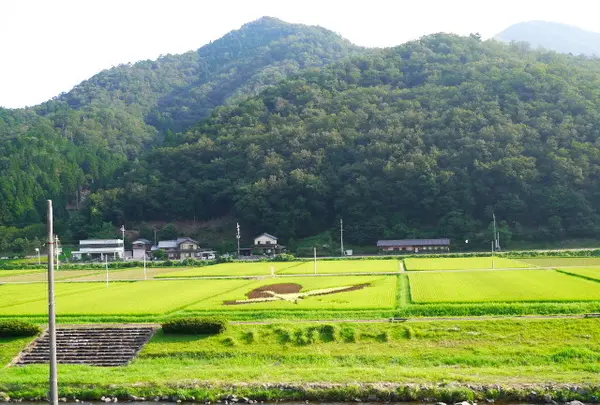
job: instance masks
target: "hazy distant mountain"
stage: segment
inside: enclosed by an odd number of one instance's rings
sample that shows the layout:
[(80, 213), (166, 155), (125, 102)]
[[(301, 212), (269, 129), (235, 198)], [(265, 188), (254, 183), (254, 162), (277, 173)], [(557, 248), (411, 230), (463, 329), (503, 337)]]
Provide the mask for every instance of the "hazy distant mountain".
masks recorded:
[(600, 33), (593, 32), (584, 30), (580, 28), (560, 23), (543, 21), (531, 21), (515, 24), (495, 36), (495, 38), (507, 42), (515, 41), (520, 42), (528, 42), (534, 47), (539, 47), (563, 53), (571, 53), (576, 55), (583, 54), (591, 56), (593, 55), (600, 56)]

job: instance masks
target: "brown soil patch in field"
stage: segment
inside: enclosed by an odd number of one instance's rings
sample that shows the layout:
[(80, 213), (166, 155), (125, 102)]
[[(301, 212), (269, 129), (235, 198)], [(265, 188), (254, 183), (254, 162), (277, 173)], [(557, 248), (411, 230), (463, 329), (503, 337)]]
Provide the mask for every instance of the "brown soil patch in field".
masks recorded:
[(311, 294), (311, 296), (327, 295), (331, 294), (335, 294), (345, 292), (354, 291), (362, 289), (366, 287), (370, 286), (369, 282), (364, 284), (361, 284), (348, 287), (344, 289), (328, 292), (326, 292)]
[(270, 291), (279, 294), (299, 293), (302, 289), (302, 285), (297, 284), (293, 283), (284, 283), (280, 284), (276, 284), (259, 287), (253, 290), (246, 294), (249, 299), (262, 298), (268, 298), (273, 296), (266, 291)]
[[(277, 294), (298, 294), (302, 289), (302, 285), (291, 283), (284, 283), (280, 284), (276, 284), (259, 287), (251, 291), (247, 295), (248, 299), (269, 298), (274, 297), (267, 292), (273, 292)], [(307, 296), (315, 296), (326, 295), (359, 290), (369, 286), (370, 286), (370, 283), (361, 284), (347, 287), (342, 289), (331, 291), (326, 291), (311, 293), (307, 291)], [(225, 300), (224, 305), (236, 305), (250, 303), (242, 300), (226, 301)]]

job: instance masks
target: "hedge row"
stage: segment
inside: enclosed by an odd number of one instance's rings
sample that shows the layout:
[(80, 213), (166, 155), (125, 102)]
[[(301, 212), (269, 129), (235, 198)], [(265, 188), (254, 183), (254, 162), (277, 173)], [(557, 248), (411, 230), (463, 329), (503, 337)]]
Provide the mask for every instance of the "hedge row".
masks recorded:
[(184, 318), (181, 318), (170, 320), (162, 324), (162, 329), (165, 334), (180, 334), (203, 335), (210, 335), (219, 334), (225, 331), (227, 327), (227, 321), (221, 318), (212, 317), (212, 318), (188, 317)]
[(37, 325), (27, 322), (19, 320), (0, 320), (0, 337), (18, 337), (35, 336), (41, 332), (41, 328)]

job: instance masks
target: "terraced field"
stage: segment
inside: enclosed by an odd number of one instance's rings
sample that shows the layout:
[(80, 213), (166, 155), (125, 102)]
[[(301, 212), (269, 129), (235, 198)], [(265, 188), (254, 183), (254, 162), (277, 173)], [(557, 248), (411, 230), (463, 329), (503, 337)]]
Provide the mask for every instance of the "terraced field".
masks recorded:
[(600, 283), (571, 276), (552, 270), (531, 270), (527, 271), (517, 270), (506, 271), (418, 273), (409, 273), (411, 299), (416, 303), (469, 303), (478, 302), (482, 303), (497, 302), (557, 302), (564, 301), (571, 302), (600, 300)]

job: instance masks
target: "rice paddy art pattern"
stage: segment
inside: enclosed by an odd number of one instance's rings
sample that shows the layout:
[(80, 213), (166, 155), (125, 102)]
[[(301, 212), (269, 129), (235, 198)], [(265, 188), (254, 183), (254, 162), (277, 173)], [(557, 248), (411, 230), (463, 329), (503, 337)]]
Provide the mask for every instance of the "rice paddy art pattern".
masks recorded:
[(326, 295), (359, 290), (369, 286), (369, 283), (360, 284), (351, 286), (334, 287), (301, 292), (303, 286), (295, 283), (283, 283), (279, 284), (275, 284), (258, 287), (246, 294), (248, 299), (242, 300), (224, 301), (223, 305), (231, 305), (250, 304), (260, 302), (268, 302), (281, 300), (296, 303), (300, 300), (311, 296)]

